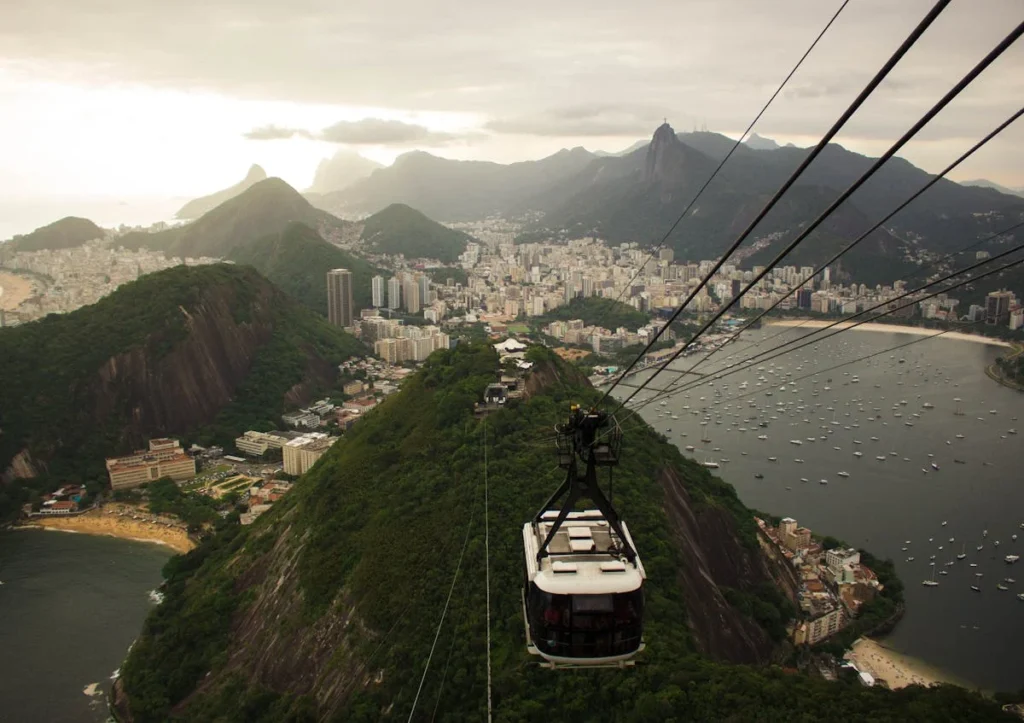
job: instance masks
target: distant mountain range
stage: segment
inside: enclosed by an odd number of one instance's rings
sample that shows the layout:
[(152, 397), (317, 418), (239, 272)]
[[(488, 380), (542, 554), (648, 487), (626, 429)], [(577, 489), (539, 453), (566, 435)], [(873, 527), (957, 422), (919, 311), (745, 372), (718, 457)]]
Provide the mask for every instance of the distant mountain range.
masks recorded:
[(177, 212), (175, 217), (180, 220), (191, 220), (196, 219), (228, 200), (237, 196), (257, 183), (267, 179), (267, 175), (262, 167), (254, 164), (250, 168), (245, 177), (241, 182), (221, 191), (189, 201)]
[(992, 189), (1004, 194), (1013, 195), (1024, 197), (1024, 187), (1010, 188), (985, 179), (976, 179), (972, 180), (960, 182), (960, 185), (965, 186), (979, 187)]
[[(394, 165), (322, 199), (324, 209), (371, 212), (393, 203), (406, 203), (444, 220), (480, 219), (492, 215), (543, 214), (528, 230), (570, 236), (597, 234), (611, 242), (638, 242), (643, 246), (658, 242), (734, 143), (734, 139), (706, 131), (676, 134), (667, 123), (658, 129), (651, 141), (622, 156), (599, 156), (577, 147), (540, 160), (506, 165), (476, 161), (452, 161), (416, 151), (398, 158)], [(837, 271), (869, 284), (893, 280), (914, 268), (913, 252), (923, 249), (944, 254), (1024, 218), (1024, 199), (985, 188), (967, 187), (944, 179), (845, 257)], [(667, 241), (679, 260), (714, 258), (745, 227), (810, 150), (779, 144), (756, 135), (739, 147), (691, 213)], [(832, 143), (753, 233), (743, 265), (765, 263), (875, 161)], [(889, 162), (791, 256), (790, 264), (818, 263), (856, 237), (932, 178), (929, 174), (898, 157)]]
[(368, 176), (382, 165), (359, 154), (348, 150), (339, 150), (333, 157), (322, 160), (316, 170), (313, 183), (306, 193), (321, 194), (342, 190), (350, 186), (355, 182)]

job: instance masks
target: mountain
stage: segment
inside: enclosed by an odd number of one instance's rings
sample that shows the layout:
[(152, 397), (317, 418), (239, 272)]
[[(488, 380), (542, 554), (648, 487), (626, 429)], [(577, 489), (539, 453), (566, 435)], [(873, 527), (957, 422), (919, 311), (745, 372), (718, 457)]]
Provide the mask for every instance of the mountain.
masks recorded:
[[(999, 706), (957, 686), (913, 687), (897, 692), (826, 680), (769, 665), (792, 609), (789, 596), (797, 581), (789, 565), (774, 562), (760, 550), (752, 515), (731, 489), (641, 422), (627, 430), (615, 482), (615, 500), (628, 522), (646, 569), (646, 648), (635, 669), (570, 672), (543, 670), (526, 654), (522, 615), (522, 527), (559, 481), (551, 471), (552, 448), (537, 443), (568, 410), (570, 402), (595, 403), (598, 395), (576, 371), (537, 346), (527, 353), (535, 365), (525, 381), (525, 398), (479, 422), (472, 407), (494, 376), (498, 360), (492, 348), (466, 344), (434, 353), (401, 390), (363, 418), (299, 480), (292, 492), (250, 526), (230, 526), (192, 552), (167, 564), (164, 603), (154, 608), (124, 663), (112, 699), (120, 719), (143, 723), (171, 720), (270, 721), (372, 721), (411, 718), (415, 699), (425, 720), (435, 710), (439, 720), (468, 721), (486, 718), (489, 678), (497, 721), (813, 720), (986, 720), (999, 718)], [(486, 652), (488, 612), (491, 625), (491, 667)], [(484, 479), (488, 490), (485, 565)], [(429, 675), (417, 685), (430, 658)], [(448, 616), (435, 634), (443, 609)]]
[(373, 213), (395, 203), (402, 203), (417, 209), (432, 218), (453, 221), (484, 218), (493, 214), (500, 214), (520, 205), (544, 188), (549, 188), (582, 169), (596, 157), (588, 151), (578, 147), (570, 150), (566, 149), (543, 159), (505, 165), (483, 161), (459, 161), (442, 158), (418, 151), (402, 154), (391, 167), (380, 169), (344, 190), (313, 199), (317, 206), (333, 213), (362, 212)]
[(780, 147), (778, 143), (771, 139), (761, 136), (756, 133), (752, 133), (744, 142), (749, 148), (756, 150), (774, 150)]
[(961, 186), (988, 188), (995, 190), (1002, 194), (1013, 195), (1024, 197), (1024, 187), (1012, 188), (1006, 187), (986, 179), (976, 179), (972, 180), (959, 182)]
[(330, 158), (325, 158), (318, 164), (312, 186), (307, 189), (307, 193), (323, 194), (342, 190), (350, 186), (357, 181), (368, 176), (382, 165), (355, 152), (346, 150), (340, 150)]
[(453, 264), (465, 250), (467, 242), (473, 240), (468, 234), (447, 227), (434, 221), (415, 209), (403, 204), (393, 204), (365, 219), (361, 236), (362, 241), (376, 253), (395, 254), (404, 254), (406, 258), (430, 258)]
[(617, 152), (595, 151), (594, 155), (598, 157), (606, 157), (611, 156), (618, 157), (630, 154), (640, 148), (646, 147), (650, 141), (646, 140), (639, 140), (622, 150)]
[(151, 437), (180, 436), (207, 441), (227, 441), (248, 429), (274, 429), (287, 403), (295, 406), (334, 380), (338, 362), (361, 351), (361, 344), (295, 302), (251, 268), (220, 264), (194, 267), (181, 266), (140, 277), (91, 306), (0, 331), (0, 469), (6, 478), (47, 474), (54, 480), (105, 479), (104, 457), (140, 448)]
[(203, 197), (198, 198), (188, 202), (176, 213), (175, 218), (183, 220), (190, 220), (198, 218), (224, 202), (241, 194), (254, 185), (268, 178), (263, 168), (255, 164), (250, 167), (243, 181), (228, 188)]
[[(666, 123), (657, 130), (650, 146), (624, 157), (597, 159), (553, 193), (539, 193), (533, 200), (535, 209), (547, 214), (532, 229), (556, 229), (568, 234), (597, 233), (612, 243), (637, 241), (644, 245), (659, 241), (735, 142), (719, 134), (704, 132), (677, 134)], [(1024, 218), (1024, 200), (983, 189), (967, 188), (943, 179), (845, 258), (837, 271), (869, 284), (895, 279), (915, 267), (906, 257), (908, 250), (923, 249), (946, 254), (979, 237)], [(667, 240), (679, 260), (715, 258), (744, 228), (809, 151), (791, 147), (763, 150), (740, 146), (688, 216)], [(834, 145), (829, 145), (752, 235), (744, 266), (767, 262), (875, 160)], [(844, 205), (788, 261), (797, 265), (818, 263), (858, 236), (932, 177), (903, 159), (894, 158)]]
[(371, 278), (379, 272), (368, 262), (325, 241), (315, 230), (303, 224), (297, 222), (287, 225), (284, 230), (261, 237), (247, 244), (236, 246), (230, 254), (230, 260), (252, 266), (291, 297), (323, 315), (327, 315), (326, 275), (331, 269), (346, 268), (353, 273), (353, 300), (357, 309), (371, 306)]
[(0, 252), (35, 251), (47, 249), (61, 249), (75, 247), (91, 240), (105, 238), (104, 230), (88, 219), (76, 217), (66, 217), (55, 222), (37, 229), (28, 234), (16, 236), (7, 243), (0, 246)]

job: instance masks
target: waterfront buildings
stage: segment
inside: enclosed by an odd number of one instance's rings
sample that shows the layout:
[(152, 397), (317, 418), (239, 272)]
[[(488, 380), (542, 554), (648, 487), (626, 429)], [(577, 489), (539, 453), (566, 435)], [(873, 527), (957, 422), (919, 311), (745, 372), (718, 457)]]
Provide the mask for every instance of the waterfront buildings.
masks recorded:
[(327, 274), (328, 319), (331, 323), (340, 327), (349, 327), (353, 326), (354, 313), (352, 287), (352, 275), (349, 270), (339, 268), (331, 270)]
[(114, 490), (135, 487), (143, 483), (156, 480), (163, 477), (169, 477), (175, 480), (189, 479), (196, 475), (195, 460), (181, 449), (179, 440), (160, 438), (150, 440), (148, 450), (139, 450), (128, 456), (105, 459), (111, 486)]

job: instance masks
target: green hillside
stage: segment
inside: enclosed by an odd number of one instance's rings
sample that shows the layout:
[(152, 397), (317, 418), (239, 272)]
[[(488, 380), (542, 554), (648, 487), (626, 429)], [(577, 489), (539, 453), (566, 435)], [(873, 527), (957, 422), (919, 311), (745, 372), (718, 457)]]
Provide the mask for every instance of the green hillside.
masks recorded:
[(599, 324), (606, 328), (614, 330), (620, 327), (625, 327), (634, 331), (650, 322), (650, 317), (628, 305), (610, 298), (592, 296), (574, 298), (567, 304), (554, 308), (539, 319), (545, 323), (557, 320), (567, 321), (581, 318), (586, 326)]
[(267, 235), (282, 232), (294, 221), (322, 231), (341, 231), (348, 227), (348, 223), (314, 207), (294, 189), (279, 178), (270, 178), (254, 184), (238, 195), (222, 203), (203, 215), (193, 223), (153, 234), (134, 233), (121, 237), (124, 247), (145, 247), (163, 251), (172, 256), (178, 256), (230, 258), (235, 251)]
[(66, 217), (55, 222), (37, 229), (31, 233), (16, 237), (7, 244), (3, 245), (0, 249), (14, 251), (35, 251), (47, 249), (61, 249), (74, 247), (94, 239), (104, 238), (105, 232), (99, 226), (87, 219), (75, 217)]
[(251, 265), (289, 295), (306, 306), (326, 315), (326, 273), (333, 268), (346, 268), (353, 272), (353, 297), (356, 308), (365, 308), (371, 305), (371, 279), (378, 271), (367, 262), (323, 240), (315, 230), (301, 223), (292, 223), (281, 232), (268, 235), (234, 249), (229, 258), (237, 263)]
[(374, 252), (390, 254), (402, 254), (409, 258), (432, 258), (447, 263), (456, 262), (465, 249), (468, 241), (472, 240), (469, 235), (449, 228), (432, 220), (420, 212), (404, 204), (396, 203), (385, 208), (365, 220), (361, 238)]
[(223, 265), (178, 267), (143, 276), (96, 303), (65, 315), (51, 315), (35, 322), (0, 330), (0, 472), (19, 454), (39, 472), (64, 481), (105, 478), (104, 457), (136, 448), (152, 436), (181, 435), (194, 440), (226, 442), (249, 428), (274, 428), (285, 407), (285, 394), (316, 393), (317, 387), (333, 382), (337, 363), (364, 350), (361, 344), (290, 299), (251, 268)]
[[(270, 721), (370, 721), (408, 719), (463, 546), (465, 551), (414, 720), (477, 721), (485, 719), (487, 694), (483, 463), (486, 433), (494, 718), (498, 721), (832, 720), (921, 721), (1000, 720), (999, 708), (971, 692), (951, 686), (893, 692), (763, 667), (728, 665), (699, 654), (698, 636), (686, 621), (709, 602), (681, 581), (698, 558), (714, 553), (723, 565), (739, 564), (733, 596), (750, 604), (761, 588), (752, 576), (759, 553), (751, 515), (732, 490), (641, 423), (627, 429), (622, 464), (616, 471), (615, 500), (629, 524), (646, 568), (647, 646), (636, 669), (564, 672), (544, 671), (526, 654), (521, 609), (522, 527), (560, 480), (548, 438), (552, 424), (564, 417), (570, 401), (593, 402), (597, 394), (547, 351), (531, 349), (533, 397), (488, 417), (485, 425), (472, 418), (472, 406), (492, 378), (498, 359), (489, 347), (465, 346), (434, 354), (404, 388), (361, 421), (299, 482), (291, 494), (249, 528), (230, 528), (197, 550), (169, 562), (166, 601), (152, 612), (122, 668), (116, 705), (140, 723), (169, 720)], [(704, 531), (699, 540), (682, 538), (667, 510), (669, 489), (676, 501), (683, 498)], [(728, 605), (711, 618), (729, 635), (744, 636), (757, 627)], [(763, 591), (753, 607), (766, 623), (778, 625), (787, 612)]]

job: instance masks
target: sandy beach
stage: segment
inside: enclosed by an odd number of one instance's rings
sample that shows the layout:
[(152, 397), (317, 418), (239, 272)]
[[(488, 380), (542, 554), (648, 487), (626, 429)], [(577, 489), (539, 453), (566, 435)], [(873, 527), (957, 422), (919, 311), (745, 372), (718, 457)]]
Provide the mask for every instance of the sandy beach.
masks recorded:
[(872, 639), (860, 637), (844, 657), (860, 671), (869, 673), (877, 680), (884, 680), (890, 689), (896, 689), (915, 684), (926, 686), (942, 683), (964, 684), (955, 678), (928, 666), (920, 661), (897, 652)]
[[(919, 327), (877, 323), (864, 323), (854, 328), (853, 330), (898, 333), (903, 333), (921, 336), (935, 336), (941, 333), (941, 330), (927, 329)], [(1001, 340), (978, 335), (959, 332), (945, 332), (941, 338), (979, 343), (1005, 347), (1012, 347), (1010, 343)], [(819, 329), (828, 326), (833, 322), (822, 320), (776, 320), (768, 322), (767, 326), (780, 327), (798, 327), (808, 329)], [(842, 322), (834, 326), (835, 329), (843, 329), (853, 326), (853, 322)]]
[[(181, 555), (196, 547), (185, 530), (178, 527), (170, 527), (144, 519), (133, 519), (130, 515), (122, 516), (118, 514), (122, 509), (109, 507), (102, 510), (92, 511), (72, 517), (55, 517), (35, 518), (23, 526), (94, 535), (103, 535), (165, 545)], [(144, 513), (136, 513), (140, 518), (149, 516)]]
[(33, 286), (31, 280), (5, 271), (0, 271), (0, 309), (7, 311), (15, 311), (19, 305), (32, 295)]

